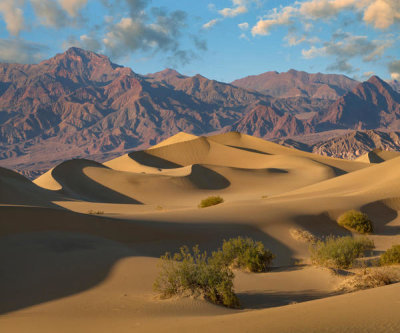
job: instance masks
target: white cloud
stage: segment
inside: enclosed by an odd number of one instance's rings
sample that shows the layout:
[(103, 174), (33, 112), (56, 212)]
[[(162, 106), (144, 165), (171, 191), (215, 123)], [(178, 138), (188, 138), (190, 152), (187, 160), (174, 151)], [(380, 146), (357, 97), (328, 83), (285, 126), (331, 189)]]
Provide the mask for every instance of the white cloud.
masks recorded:
[(25, 25), (24, 21), (23, 12), (21, 8), (25, 2), (22, 0), (0, 0), (0, 11), (6, 24), (6, 27), (10, 34), (16, 36), (20, 33), (20, 31), (24, 29)]
[(178, 39), (181, 34), (181, 30), (185, 25), (186, 17), (186, 13), (182, 11), (176, 11), (168, 13), (161, 9), (157, 9), (153, 8), (153, 14), (156, 14), (155, 20), (151, 22), (147, 22), (142, 18), (137, 18), (125, 17), (115, 24), (109, 26), (109, 30), (106, 34), (102, 41), (105, 45), (106, 51), (115, 57), (120, 57), (136, 50), (149, 51), (155, 52), (160, 51), (171, 52), (175, 53), (180, 52), (179, 55), (183, 60), (182, 50), (179, 50), (179, 44)]
[(202, 28), (205, 29), (209, 29), (216, 25), (219, 21), (218, 19), (213, 19), (208, 22), (204, 24), (203, 24)]
[(36, 63), (42, 60), (44, 57), (43, 50), (44, 52), (47, 48), (40, 44), (30, 42), (20, 39), (15, 39), (11, 40), (7, 39), (0, 39), (0, 61), (10, 63), (21, 63), (25, 64), (30, 63)]
[(388, 28), (394, 24), (400, 23), (400, 0), (311, 0), (302, 2), (297, 1), (290, 5), (285, 7), (272, 9), (272, 13), (260, 19), (252, 29), (253, 35), (268, 35), (274, 26), (290, 25), (298, 21), (302, 23), (306, 29), (308, 24), (307, 20), (331, 19), (337, 17), (342, 11), (351, 11), (357, 14), (361, 14), (365, 23), (373, 25), (376, 29), (384, 29)]
[(376, 28), (381, 29), (385, 29), (396, 23), (400, 23), (400, 1), (396, 0), (375, 0), (368, 6), (364, 12), (364, 21), (372, 25)]
[(248, 10), (246, 6), (237, 6), (239, 7), (231, 8), (225, 8), (221, 10), (217, 11), (224, 17), (235, 17), (241, 14), (243, 14), (247, 12)]
[(292, 19), (297, 11), (295, 7), (288, 6), (279, 11), (276, 8), (271, 14), (267, 15), (267, 19), (260, 19), (255, 26), (254, 25), (251, 31), (253, 36), (258, 35), (268, 35), (273, 27), (277, 26), (288, 25), (292, 23)]
[(243, 31), (244, 31), (248, 30), (249, 26), (250, 25), (246, 22), (244, 22), (239, 24), (238, 23), (238, 27)]
[(46, 26), (55, 27), (61, 27), (67, 25), (68, 21), (67, 15), (63, 9), (59, 5), (59, 4), (51, 0), (31, 0), (31, 4), (37, 17), (38, 17), (41, 24)]
[(74, 17), (76, 17), (81, 9), (86, 6), (87, 2), (87, 0), (58, 0), (58, 1), (63, 9), (71, 16)]
[(245, 33), (241, 33), (239, 36), (240, 40), (241, 39), (249, 40), (249, 39)]
[(391, 62), (390, 62), (388, 66), (388, 69), (391, 75), (392, 79), (399, 80), (400, 80), (400, 60), (396, 60)]
[(370, 78), (371, 76), (375, 75), (375, 72), (373, 71), (367, 71), (369, 72), (364, 72), (363, 74), (363, 78), (366, 79)]
[(366, 36), (356, 36), (340, 31), (332, 35), (332, 40), (324, 43), (322, 47), (311, 46), (309, 49), (302, 49), (303, 58), (310, 59), (321, 56), (332, 56), (336, 58), (335, 63), (327, 68), (332, 69), (337, 69), (344, 72), (350, 73), (354, 71), (354, 70), (349, 63), (349, 60), (359, 57), (365, 62), (375, 61), (381, 59), (386, 49), (392, 45), (392, 40), (375, 40), (369, 41)]

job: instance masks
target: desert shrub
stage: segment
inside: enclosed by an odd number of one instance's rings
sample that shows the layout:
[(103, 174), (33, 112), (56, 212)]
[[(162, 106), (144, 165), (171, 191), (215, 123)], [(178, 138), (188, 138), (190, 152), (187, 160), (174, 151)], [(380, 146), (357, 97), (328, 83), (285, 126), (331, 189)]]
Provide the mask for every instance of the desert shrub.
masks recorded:
[(219, 196), (211, 196), (202, 200), (199, 205), (200, 208), (204, 208), (215, 205), (219, 204), (224, 202), (223, 198)]
[(99, 211), (101, 210), (96, 211), (94, 210), (90, 210), (89, 209), (88, 214), (95, 215), (100, 215), (104, 214), (104, 211)]
[(339, 286), (338, 290), (348, 291), (352, 291), (361, 290), (383, 286), (398, 282), (400, 278), (400, 276), (397, 271), (386, 268), (371, 268), (363, 270), (344, 280)]
[(349, 236), (343, 237), (328, 236), (325, 240), (320, 240), (310, 246), (311, 261), (315, 264), (336, 269), (343, 269), (351, 267), (356, 259), (364, 255), (365, 251), (373, 249), (374, 245), (373, 241), (367, 238), (353, 238)]
[(359, 233), (369, 233), (373, 232), (373, 226), (371, 221), (368, 216), (368, 215), (356, 210), (351, 210), (346, 212), (339, 217), (337, 221), (339, 225)]
[(380, 263), (381, 265), (385, 265), (400, 264), (400, 245), (394, 245), (380, 256)]
[(226, 240), (224, 240), (222, 249), (213, 253), (214, 260), (219, 260), (225, 265), (235, 268), (244, 269), (253, 272), (261, 272), (265, 271), (270, 267), (275, 256), (269, 250), (265, 248), (262, 242), (257, 242), (248, 237), (246, 238), (239, 237)]
[(317, 237), (310, 233), (309, 231), (301, 229), (291, 228), (289, 231), (292, 238), (300, 242), (313, 244), (317, 242)]
[(233, 281), (234, 275), (230, 268), (220, 261), (207, 256), (206, 252), (201, 253), (198, 246), (193, 247), (193, 254), (189, 250), (187, 246), (180, 248), (180, 252), (173, 255), (167, 253), (161, 257), (161, 271), (154, 284), (154, 289), (160, 293), (162, 297), (170, 297), (174, 295), (188, 295), (203, 296), (213, 303), (222, 305), (233, 308), (239, 307), (239, 301), (233, 289)]

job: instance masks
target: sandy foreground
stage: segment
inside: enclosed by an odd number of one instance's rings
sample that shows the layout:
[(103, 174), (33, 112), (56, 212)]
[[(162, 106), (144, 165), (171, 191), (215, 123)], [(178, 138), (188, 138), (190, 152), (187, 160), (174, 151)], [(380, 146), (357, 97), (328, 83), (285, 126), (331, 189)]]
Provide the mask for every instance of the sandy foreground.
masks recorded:
[[(335, 218), (344, 211), (355, 208), (367, 212), (374, 222), (375, 232), (371, 237), (376, 245), (375, 256), (400, 241), (400, 157), (394, 154), (382, 154), (383, 163), (371, 164), (367, 158), (351, 161), (340, 160), (302, 152), (238, 133), (228, 133), (210, 137), (197, 137), (181, 133), (147, 150), (128, 154), (102, 164), (87, 160), (71, 160), (61, 164), (32, 182), (9, 170), (0, 169), (0, 332), (224, 332), (400, 332), (400, 284), (344, 294), (338, 293), (337, 288), (343, 277), (309, 264), (308, 245), (291, 237), (292, 228), (306, 230), (317, 236), (352, 234), (336, 225)], [(213, 305), (202, 299), (186, 298), (159, 299), (151, 287), (158, 273), (158, 257), (167, 251), (176, 251), (181, 245), (198, 245), (207, 252), (217, 249), (223, 240), (238, 235), (251, 237), (264, 243), (276, 256), (271, 272), (257, 274), (235, 271), (235, 290), (242, 304), (242, 310), (233, 310)], [(203, 209), (197, 207), (200, 200), (210, 195), (220, 195), (226, 200), (223, 204)]]

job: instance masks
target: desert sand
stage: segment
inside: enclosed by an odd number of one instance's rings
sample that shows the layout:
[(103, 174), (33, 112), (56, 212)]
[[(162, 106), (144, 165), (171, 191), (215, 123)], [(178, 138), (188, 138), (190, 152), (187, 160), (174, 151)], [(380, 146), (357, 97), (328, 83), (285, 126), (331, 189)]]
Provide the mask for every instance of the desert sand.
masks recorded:
[[(304, 152), (238, 133), (232, 132), (203, 138), (181, 133), (149, 149), (130, 153), (101, 164), (90, 160), (69, 160), (55, 167), (32, 182), (10, 170), (0, 168), (0, 287), (0, 329), (5, 332), (247, 332), (400, 332), (400, 284), (343, 294), (336, 290), (342, 278), (328, 270), (310, 265), (307, 244), (293, 238), (290, 232), (293, 228), (306, 230), (317, 236), (336, 235), (351, 235), (350, 231), (339, 227), (335, 221), (339, 214), (349, 209), (360, 209), (368, 214), (374, 222), (375, 233), (369, 237), (374, 240), (376, 247), (375, 255), (400, 242), (400, 174), (400, 156), (378, 151), (378, 159), (365, 156), (356, 161), (341, 160)], [(177, 251), (181, 245), (198, 245), (206, 251), (216, 250), (223, 240), (238, 235), (251, 237), (261, 242), (276, 255), (271, 272), (257, 274), (235, 271), (235, 290), (242, 304), (238, 311), (211, 304), (205, 300), (191, 297), (162, 300), (151, 289), (158, 272), (158, 257), (167, 251)], [(198, 208), (200, 200), (210, 195), (219, 195), (226, 201), (222, 204), (202, 209)]]

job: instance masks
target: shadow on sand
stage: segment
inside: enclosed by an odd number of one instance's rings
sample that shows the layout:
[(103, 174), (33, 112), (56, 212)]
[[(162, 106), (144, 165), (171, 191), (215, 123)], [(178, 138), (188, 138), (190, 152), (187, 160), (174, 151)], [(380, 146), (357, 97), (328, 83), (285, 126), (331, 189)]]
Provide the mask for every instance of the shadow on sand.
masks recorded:
[(1, 207), (0, 234), (1, 238), (0, 245), (0, 286), (1, 290), (0, 313), (5, 313), (78, 293), (90, 289), (104, 280), (113, 266), (119, 259), (135, 256), (147, 256), (157, 258), (167, 251), (175, 252), (183, 245), (193, 246), (198, 243), (201, 249), (210, 252), (220, 247), (223, 239), (239, 236), (248, 236), (261, 241), (280, 255), (292, 255), (292, 251), (283, 244), (254, 227), (239, 224), (195, 223), (179, 223), (155, 221), (122, 220), (86, 215), (63, 210), (29, 207)]

